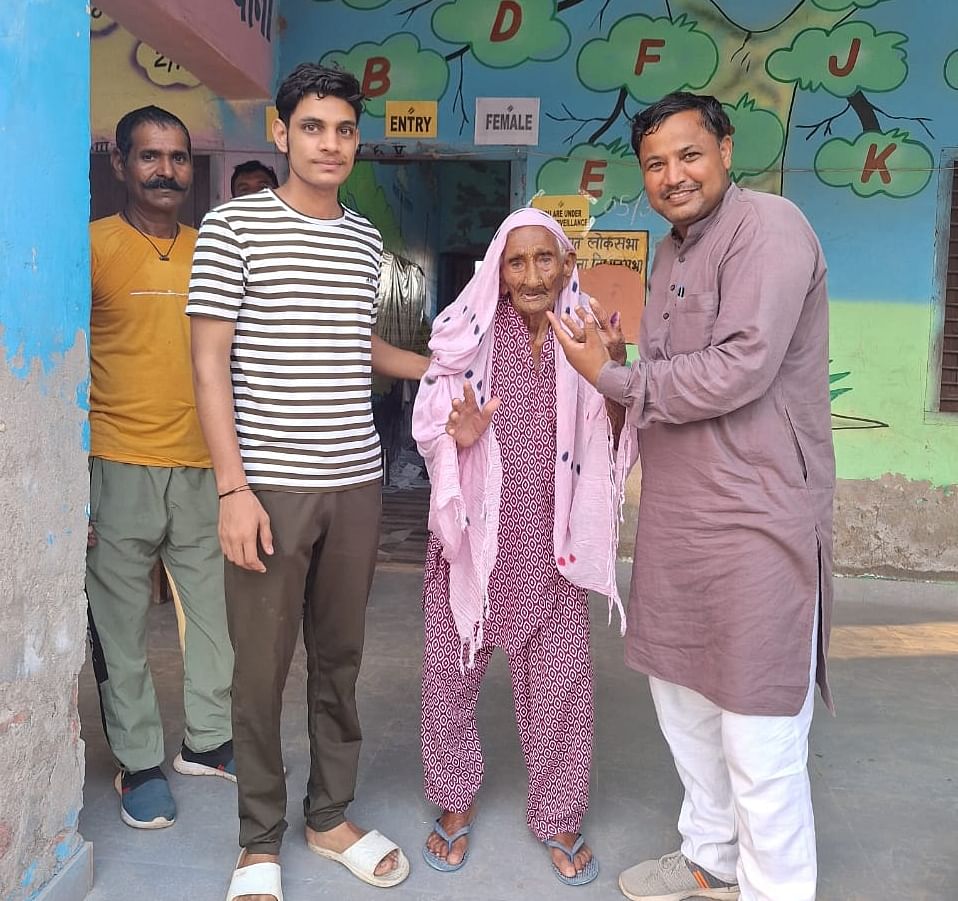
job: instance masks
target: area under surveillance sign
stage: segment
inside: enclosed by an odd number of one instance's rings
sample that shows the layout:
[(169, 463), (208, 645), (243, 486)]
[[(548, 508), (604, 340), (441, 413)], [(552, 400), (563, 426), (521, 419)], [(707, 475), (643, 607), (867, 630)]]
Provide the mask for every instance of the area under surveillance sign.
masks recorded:
[(538, 145), (539, 117), (539, 98), (491, 98), (477, 97), (476, 102), (475, 133), (475, 144), (480, 145)]

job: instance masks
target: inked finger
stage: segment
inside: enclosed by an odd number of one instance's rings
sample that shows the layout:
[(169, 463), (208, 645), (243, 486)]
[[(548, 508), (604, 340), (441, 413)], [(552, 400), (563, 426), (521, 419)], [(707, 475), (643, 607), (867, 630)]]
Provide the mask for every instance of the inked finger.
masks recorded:
[(592, 312), (602, 328), (604, 329), (609, 321), (609, 318), (600, 303), (594, 298), (590, 297), (589, 300), (589, 304)]

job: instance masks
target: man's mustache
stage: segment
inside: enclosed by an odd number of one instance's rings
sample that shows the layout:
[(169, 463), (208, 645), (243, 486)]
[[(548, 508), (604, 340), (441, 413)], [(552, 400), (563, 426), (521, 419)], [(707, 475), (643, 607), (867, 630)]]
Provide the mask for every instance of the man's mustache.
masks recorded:
[(688, 183), (684, 183), (680, 185), (672, 187), (662, 192), (661, 195), (664, 199), (668, 199), (675, 193), (692, 190), (697, 190), (701, 188), (701, 184), (696, 182), (692, 182)]
[(156, 177), (143, 183), (143, 187), (148, 190), (159, 189), (173, 190), (182, 192), (187, 189), (182, 186), (173, 178), (160, 177)]

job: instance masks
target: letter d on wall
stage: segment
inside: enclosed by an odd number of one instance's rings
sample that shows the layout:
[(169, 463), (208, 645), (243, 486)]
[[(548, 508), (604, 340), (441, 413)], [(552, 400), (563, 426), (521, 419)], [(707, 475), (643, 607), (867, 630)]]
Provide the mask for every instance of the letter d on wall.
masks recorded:
[[(515, 36), (521, 26), (522, 20), (522, 6), (515, 0), (501, 0), (496, 15), (490, 34), (490, 42), (496, 43), (506, 41)], [(507, 15), (510, 23), (506, 25)]]

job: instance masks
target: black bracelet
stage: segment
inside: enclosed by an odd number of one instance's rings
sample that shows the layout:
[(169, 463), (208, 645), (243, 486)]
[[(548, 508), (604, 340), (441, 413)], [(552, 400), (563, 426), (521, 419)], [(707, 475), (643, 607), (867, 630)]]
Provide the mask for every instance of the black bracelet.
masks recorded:
[(243, 484), (218, 495), (218, 499), (222, 499), (226, 497), (234, 494), (241, 491), (246, 490), (252, 490), (250, 486), (246, 483)]

